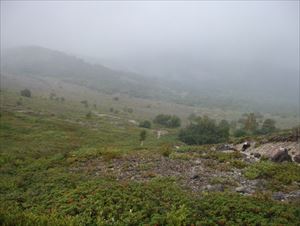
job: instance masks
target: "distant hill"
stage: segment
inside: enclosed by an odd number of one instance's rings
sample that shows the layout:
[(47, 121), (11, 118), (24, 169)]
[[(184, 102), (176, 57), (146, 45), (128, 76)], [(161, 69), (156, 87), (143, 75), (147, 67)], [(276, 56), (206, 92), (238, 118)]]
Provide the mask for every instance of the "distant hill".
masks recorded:
[[(165, 77), (161, 79), (148, 77), (129, 72), (120, 71), (111, 69), (100, 64), (89, 63), (77, 57), (62, 52), (35, 46), (19, 47), (2, 50), (1, 55), (1, 73), (7, 75), (22, 76), (22, 78), (28, 76), (36, 78), (51, 78), (60, 79), (67, 82), (87, 87), (91, 89), (110, 94), (126, 94), (130, 96), (144, 98), (160, 100), (165, 100), (182, 104), (225, 109), (236, 110), (243, 112), (253, 111), (277, 113), (296, 113), (298, 106), (297, 84), (299, 81), (294, 82), (292, 76), (286, 77), (285, 81), (293, 85), (294, 89), (286, 89), (282, 80), (274, 79), (270, 77), (267, 79), (255, 79), (250, 75), (245, 79), (225, 77), (222, 79), (209, 79), (205, 81), (190, 77), (183, 74), (181, 79), (176, 79)], [(285, 71), (276, 73), (282, 74)]]
[(44, 77), (61, 79), (62, 80), (95, 89), (99, 91), (113, 94), (114, 93), (125, 93), (132, 96), (148, 98), (155, 98), (163, 89), (156, 84), (154, 80), (150, 80), (141, 76), (131, 73), (113, 70), (98, 64), (94, 64), (88, 63), (77, 57), (63, 53), (63, 52), (52, 50), (46, 48), (33, 46), (25, 46), (27, 47), (22, 47), (7, 49), (3, 52), (1, 57), (2, 59), (1, 72), (5, 74), (11, 74), (24, 77), (29, 76), (40, 78)]

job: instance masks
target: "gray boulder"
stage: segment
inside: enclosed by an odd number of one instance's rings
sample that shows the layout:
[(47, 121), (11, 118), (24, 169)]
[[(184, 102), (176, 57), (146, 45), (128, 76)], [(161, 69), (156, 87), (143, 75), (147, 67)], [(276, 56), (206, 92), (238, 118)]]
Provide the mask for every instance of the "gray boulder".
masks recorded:
[(271, 161), (280, 163), (281, 162), (287, 161), (290, 162), (292, 161), (292, 157), (288, 154), (288, 149), (284, 148), (280, 148), (271, 158)]

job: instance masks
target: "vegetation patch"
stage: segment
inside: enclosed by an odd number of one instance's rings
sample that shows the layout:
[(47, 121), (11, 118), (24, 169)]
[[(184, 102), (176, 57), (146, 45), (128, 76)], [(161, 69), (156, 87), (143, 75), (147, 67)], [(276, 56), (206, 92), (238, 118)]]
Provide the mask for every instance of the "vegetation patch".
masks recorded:
[(264, 179), (268, 181), (270, 189), (277, 190), (283, 189), (282, 185), (292, 185), (293, 181), (299, 183), (300, 181), (300, 167), (295, 163), (289, 163), (287, 162), (279, 164), (268, 161), (261, 161), (256, 163), (255, 163), (248, 166), (245, 170), (244, 174), (246, 178), (251, 179)]

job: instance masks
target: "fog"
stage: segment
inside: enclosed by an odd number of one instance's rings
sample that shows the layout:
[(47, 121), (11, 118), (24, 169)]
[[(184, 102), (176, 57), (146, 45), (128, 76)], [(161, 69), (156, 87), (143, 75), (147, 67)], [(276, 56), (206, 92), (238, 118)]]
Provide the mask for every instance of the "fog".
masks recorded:
[(47, 1), (40, 2), (34, 1), (1, 1), (1, 48), (25, 45), (36, 45), (71, 53), (118, 69), (129, 70), (152, 76), (164, 76), (176, 78), (189, 77), (194, 77), (202, 79), (209, 78), (241, 77), (284, 76), (281, 72), (287, 71), (295, 78), (299, 72), (299, 1), (265, 1), (261, 2), (251, 1), (214, 1), (210, 2), (202, 1), (179, 2), (163, 1), (105, 1), (101, 2), (91, 1)]

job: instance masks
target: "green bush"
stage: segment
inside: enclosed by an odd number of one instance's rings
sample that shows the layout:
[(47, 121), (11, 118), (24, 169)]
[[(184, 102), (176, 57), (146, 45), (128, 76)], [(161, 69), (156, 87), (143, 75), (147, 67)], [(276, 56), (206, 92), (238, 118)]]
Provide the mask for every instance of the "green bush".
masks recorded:
[(237, 137), (243, 137), (248, 135), (247, 131), (246, 131), (243, 129), (238, 129), (234, 131), (234, 136)]
[(180, 127), (181, 123), (181, 122), (180, 118), (174, 115), (170, 115), (160, 114), (158, 115), (157, 115), (153, 121), (153, 122), (164, 126), (169, 128), (173, 128)]
[(265, 179), (269, 181), (270, 185), (273, 185), (273, 189), (277, 190), (277, 185), (289, 185), (293, 183), (291, 182), (300, 182), (300, 168), (297, 164), (292, 162), (288, 163), (289, 162), (279, 164), (268, 161), (261, 161), (254, 164), (249, 165), (246, 169), (244, 173), (245, 177), (249, 179)]
[[(245, 197), (238, 194), (230, 193), (211, 193), (200, 198), (188, 194), (180, 189), (172, 180), (164, 179), (154, 179), (148, 183), (132, 183), (118, 184), (107, 181), (98, 183), (92, 182), (77, 186), (73, 189), (65, 190), (55, 190), (56, 194), (52, 194), (52, 200), (47, 202), (40, 203), (45, 209), (28, 209), (25, 211), (18, 207), (0, 208), (0, 220), (3, 225), (50, 225), (133, 225), (230, 225), (234, 226), (245, 225), (297, 225), (300, 219), (300, 212), (298, 207), (292, 204), (278, 203), (264, 198), (254, 197)], [(51, 213), (47, 212), (52, 205)]]
[(139, 124), (140, 127), (145, 128), (151, 128), (151, 122), (147, 120), (144, 121)]
[(25, 89), (20, 91), (21, 96), (27, 97), (31, 97), (31, 91), (29, 89)]
[(210, 118), (206, 116), (202, 118), (198, 116), (196, 123), (192, 123), (185, 128), (180, 131), (179, 134), (179, 139), (187, 144), (192, 145), (211, 144), (224, 142), (228, 140), (229, 134), (229, 124), (225, 123), (225, 120), (220, 122), (218, 126), (214, 120), (210, 119)]

